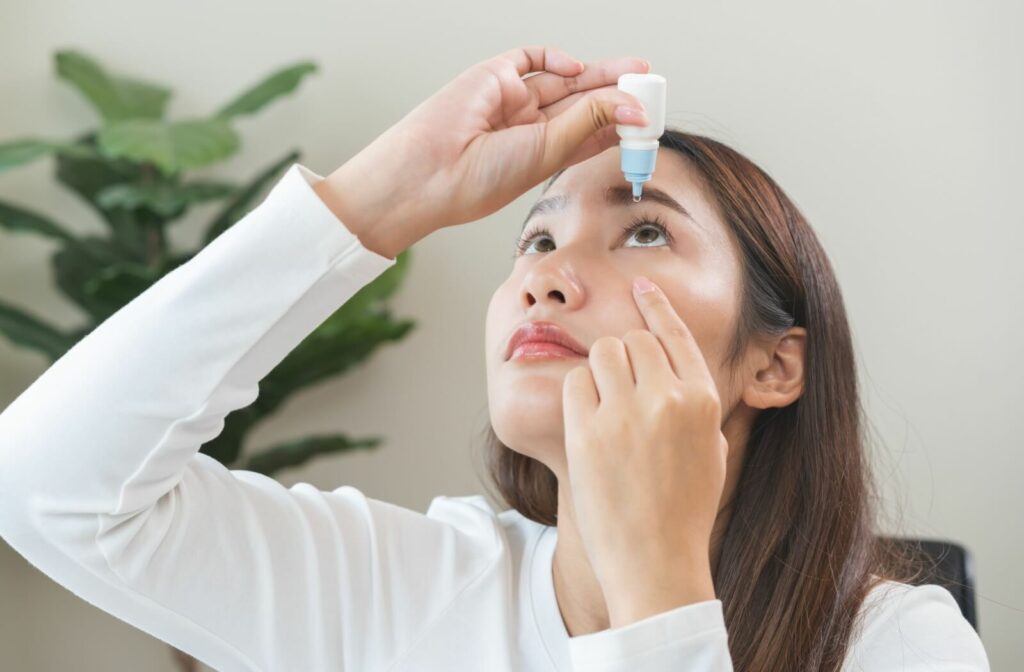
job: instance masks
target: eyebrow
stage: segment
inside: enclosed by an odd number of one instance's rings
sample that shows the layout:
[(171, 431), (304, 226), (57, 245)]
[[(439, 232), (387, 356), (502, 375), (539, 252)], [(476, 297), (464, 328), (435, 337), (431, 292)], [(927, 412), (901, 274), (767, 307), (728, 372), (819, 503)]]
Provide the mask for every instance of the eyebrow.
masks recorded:
[[(532, 206), (522, 224), (520, 233), (525, 230), (526, 224), (534, 217), (542, 214), (564, 210), (570, 202), (568, 195), (558, 195), (539, 200)], [(643, 200), (650, 201), (669, 208), (683, 215), (699, 226), (701, 226), (682, 205), (667, 193), (654, 187), (646, 186), (643, 191)], [(623, 206), (634, 204), (631, 185), (624, 186), (610, 186), (604, 192), (604, 202), (610, 205)]]

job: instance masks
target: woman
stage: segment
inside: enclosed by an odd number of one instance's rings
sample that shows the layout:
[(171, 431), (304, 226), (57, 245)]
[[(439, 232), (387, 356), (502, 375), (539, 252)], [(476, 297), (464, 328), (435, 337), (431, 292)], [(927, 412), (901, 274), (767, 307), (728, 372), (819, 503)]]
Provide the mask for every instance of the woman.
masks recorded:
[[(508, 51), (468, 69), (325, 179), (295, 163), (258, 208), (79, 342), (0, 415), (0, 534), (41, 571), (101, 608), (222, 670), (839, 670), (988, 670), (983, 646), (947, 591), (935, 585), (912, 587), (907, 574), (873, 547), (853, 356), (840, 294), (825, 255), (798, 211), (769, 177), (732, 150), (707, 139), (670, 130), (662, 139), (657, 171), (640, 204), (622, 197), (614, 124), (646, 124), (639, 101), (614, 88), (620, 73), (648, 71), (646, 62), (626, 58), (582, 65), (557, 49), (529, 48)], [(487, 313), (486, 352), (491, 420), (490, 470), (510, 509), (498, 513), (481, 497), (437, 497), (426, 515), (368, 497), (350, 485), (324, 492), (303, 483), (288, 488), (257, 473), (228, 470), (197, 450), (221, 431), (225, 415), (256, 400), (259, 381), (323, 320), (393, 263), (396, 254), (438, 229), (484, 218), (553, 174), (518, 243), (511, 274), (495, 293)]]

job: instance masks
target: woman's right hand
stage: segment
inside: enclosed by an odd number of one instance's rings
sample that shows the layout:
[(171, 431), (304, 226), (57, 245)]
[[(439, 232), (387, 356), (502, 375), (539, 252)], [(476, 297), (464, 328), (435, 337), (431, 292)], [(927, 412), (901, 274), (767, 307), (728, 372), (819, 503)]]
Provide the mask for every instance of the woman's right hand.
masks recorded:
[(314, 187), (318, 195), (367, 248), (391, 258), (439, 228), (476, 220), (493, 213), (562, 168), (594, 156), (619, 142), (614, 124), (646, 125), (641, 101), (616, 87), (619, 75), (629, 72), (647, 72), (650, 64), (639, 58), (613, 59), (582, 64), (556, 48), (536, 46), (510, 50), (470, 67), (417, 107)]

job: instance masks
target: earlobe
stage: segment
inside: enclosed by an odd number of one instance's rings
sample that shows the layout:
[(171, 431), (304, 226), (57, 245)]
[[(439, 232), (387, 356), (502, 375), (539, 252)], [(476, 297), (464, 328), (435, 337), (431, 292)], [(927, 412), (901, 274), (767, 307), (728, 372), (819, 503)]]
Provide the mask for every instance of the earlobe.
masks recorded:
[(757, 369), (745, 388), (742, 397), (746, 404), (755, 408), (784, 407), (796, 401), (803, 394), (806, 345), (806, 330), (801, 327), (793, 327), (770, 343), (761, 351)]

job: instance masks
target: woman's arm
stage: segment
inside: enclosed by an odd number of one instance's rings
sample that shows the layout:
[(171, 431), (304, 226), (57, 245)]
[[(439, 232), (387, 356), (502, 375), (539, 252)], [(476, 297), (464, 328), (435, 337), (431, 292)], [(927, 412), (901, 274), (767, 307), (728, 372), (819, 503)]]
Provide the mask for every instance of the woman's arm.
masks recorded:
[(659, 672), (663, 670), (702, 672), (732, 672), (733, 664), (728, 645), (728, 639), (721, 600), (713, 599), (688, 604), (635, 621), (624, 626), (569, 638), (569, 649), (575, 672)]
[[(85, 599), (221, 669), (370, 669), (397, 656), (458, 591), (493, 562), (495, 534), (480, 534), (366, 497), (348, 485), (327, 494), (303, 484), (288, 488), (255, 473), (228, 470), (197, 450), (223, 429), (225, 415), (256, 400), (259, 381), (330, 314), (391, 264), (403, 244), (440, 228), (481, 219), (508, 204), (558, 170), (598, 154), (618, 142), (614, 123), (646, 125), (643, 115), (623, 113), (627, 107), (643, 108), (635, 97), (614, 87), (619, 74), (650, 69), (638, 59), (614, 59), (583, 65), (557, 49), (531, 46), (509, 50), (470, 67), (345, 163), (338, 175), (351, 175), (351, 190), (330, 185), (333, 198), (320, 199), (310, 185), (322, 179), (295, 164), (260, 206), (95, 329), (52, 366), (0, 415), (0, 534), (37, 567)], [(483, 510), (467, 529), (494, 524)]]
[[(864, 602), (856, 630), (851, 638), (843, 668), (845, 672), (990, 672), (990, 666), (982, 641), (963, 615), (949, 591), (935, 584), (915, 586), (894, 582), (887, 582), (876, 587)], [(721, 600), (715, 599), (686, 605), (620, 627), (570, 638), (569, 645), (575, 672), (654, 672), (658, 670), (699, 670), (703, 672), (731, 672), (733, 665), (729, 650)]]
[(231, 471), (197, 450), (223, 430), (225, 416), (258, 398), (258, 382), (319, 324), (395, 261), (366, 249), (312, 191), (318, 175), (295, 163), (261, 204), (198, 253), (105, 321), (49, 368), (0, 415), (0, 535), (35, 566), (85, 600), (221, 670), (382, 670), (457, 593), (490, 564), (492, 550), (473, 540), (471, 533), (403, 508), (368, 498), (351, 485), (324, 493), (303, 482), (288, 489), (272, 479), (250, 471)]

